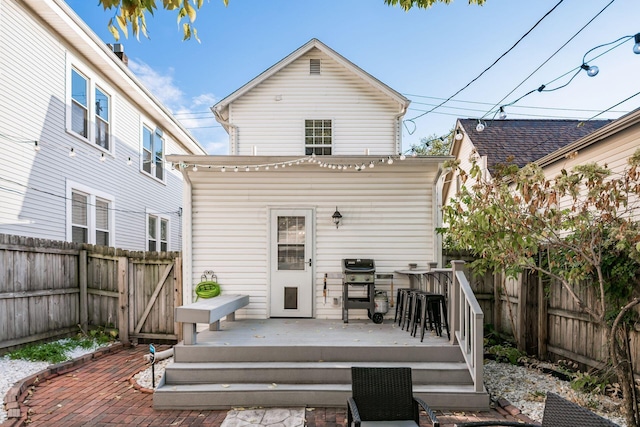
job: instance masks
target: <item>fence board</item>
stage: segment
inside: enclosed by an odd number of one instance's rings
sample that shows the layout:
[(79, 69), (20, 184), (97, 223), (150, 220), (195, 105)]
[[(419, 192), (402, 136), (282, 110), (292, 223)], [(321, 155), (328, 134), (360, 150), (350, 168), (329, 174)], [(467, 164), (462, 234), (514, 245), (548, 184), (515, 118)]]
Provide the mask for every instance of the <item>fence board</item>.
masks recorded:
[[(157, 284), (162, 271), (176, 259), (181, 263), (180, 253), (130, 252), (113, 248), (4, 235), (0, 234), (0, 350), (40, 340), (66, 336), (76, 330), (79, 323), (85, 328), (89, 326), (117, 326), (121, 322), (130, 334), (135, 323), (130, 321), (142, 314)], [(176, 301), (175, 283), (181, 283), (181, 269), (174, 267), (158, 293), (156, 303), (150, 305), (148, 316), (151, 320), (143, 323), (140, 338), (175, 340), (177, 336), (173, 314)], [(121, 296), (117, 281), (120, 273), (130, 284)], [(118, 260), (122, 263), (119, 271)]]

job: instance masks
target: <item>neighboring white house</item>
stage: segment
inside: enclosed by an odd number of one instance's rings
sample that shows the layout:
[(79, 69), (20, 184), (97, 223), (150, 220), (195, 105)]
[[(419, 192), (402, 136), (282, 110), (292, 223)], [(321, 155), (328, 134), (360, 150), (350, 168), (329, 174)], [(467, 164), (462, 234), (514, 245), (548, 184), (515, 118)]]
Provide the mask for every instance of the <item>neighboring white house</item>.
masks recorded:
[[(250, 294), (250, 305), (238, 315), (257, 318), (284, 317), (341, 318), (341, 259), (346, 258), (374, 258), (377, 273), (392, 273), (414, 262), (423, 267), (439, 258), (437, 201), (439, 197), (437, 185), (442, 163), (449, 157), (400, 157), (401, 121), (410, 101), (316, 39), (313, 39), (211, 108), (217, 119), (230, 133), (231, 156), (169, 156), (169, 160), (179, 165), (185, 177), (184, 256), (184, 297), (186, 303), (205, 270), (214, 270), (224, 293)], [(350, 310), (349, 318), (366, 318), (366, 310)], [(395, 287), (407, 285), (407, 277), (396, 277)], [(323, 288), (325, 273), (328, 279), (328, 295), (325, 303)], [(337, 227), (332, 217), (337, 210), (343, 216)], [(388, 290), (390, 282), (379, 283)]]
[(48, 239), (84, 242), (137, 250), (180, 250), (181, 243), (182, 175), (170, 167), (165, 158), (166, 154), (205, 154), (205, 150), (154, 96), (143, 86), (128, 68), (121, 45), (106, 46), (63, 0), (0, 0), (0, 147), (0, 233)]
[[(450, 154), (458, 160), (461, 168), (467, 172), (471, 169), (473, 158), (477, 162), (485, 178), (489, 178), (497, 165), (511, 163), (522, 167), (570, 144), (580, 139), (611, 122), (610, 120), (595, 120), (584, 122), (577, 120), (559, 120), (549, 119), (527, 120), (494, 120), (477, 127), (479, 121), (475, 119), (457, 119)], [(449, 200), (456, 195), (462, 185), (470, 186), (474, 183), (472, 178), (463, 184), (458, 173), (450, 170), (443, 178), (442, 204), (446, 205)]]

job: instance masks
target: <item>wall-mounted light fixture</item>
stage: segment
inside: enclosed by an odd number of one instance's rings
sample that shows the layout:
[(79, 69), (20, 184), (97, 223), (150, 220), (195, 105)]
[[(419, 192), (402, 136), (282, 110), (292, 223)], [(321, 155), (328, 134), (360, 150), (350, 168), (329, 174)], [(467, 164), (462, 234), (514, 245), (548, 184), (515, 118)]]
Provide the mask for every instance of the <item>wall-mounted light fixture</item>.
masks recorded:
[(336, 228), (338, 228), (342, 219), (342, 216), (338, 209), (336, 205), (336, 209), (332, 216), (332, 219), (336, 226)]

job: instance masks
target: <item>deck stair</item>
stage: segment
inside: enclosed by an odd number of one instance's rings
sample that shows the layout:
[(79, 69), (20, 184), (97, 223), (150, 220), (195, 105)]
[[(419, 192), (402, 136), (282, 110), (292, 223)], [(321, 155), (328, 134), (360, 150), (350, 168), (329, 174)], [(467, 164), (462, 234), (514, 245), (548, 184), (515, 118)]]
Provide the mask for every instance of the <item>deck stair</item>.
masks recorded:
[(344, 407), (351, 388), (350, 366), (407, 366), (412, 368), (415, 394), (435, 409), (468, 410), (487, 410), (490, 403), (487, 392), (476, 392), (459, 346), (449, 344), (445, 337), (428, 336), (423, 343), (393, 325), (387, 320), (381, 325), (363, 321), (343, 326), (341, 321), (297, 320), (270, 319), (259, 321), (242, 320), (222, 325), (221, 330), (199, 332), (196, 345), (177, 344), (174, 348), (174, 362), (167, 365), (164, 376), (154, 394), (154, 409), (227, 409), (233, 407), (277, 406)]

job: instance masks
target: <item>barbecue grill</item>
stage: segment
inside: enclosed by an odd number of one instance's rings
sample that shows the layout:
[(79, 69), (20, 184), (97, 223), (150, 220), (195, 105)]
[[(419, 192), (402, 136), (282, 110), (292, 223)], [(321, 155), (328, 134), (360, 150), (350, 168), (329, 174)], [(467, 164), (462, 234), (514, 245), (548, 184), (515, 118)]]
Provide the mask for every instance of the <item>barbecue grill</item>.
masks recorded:
[(375, 263), (373, 259), (342, 259), (343, 303), (343, 319), (344, 323), (348, 323), (348, 309), (367, 309), (369, 317), (376, 323), (382, 323), (383, 319), (382, 313), (375, 313)]

